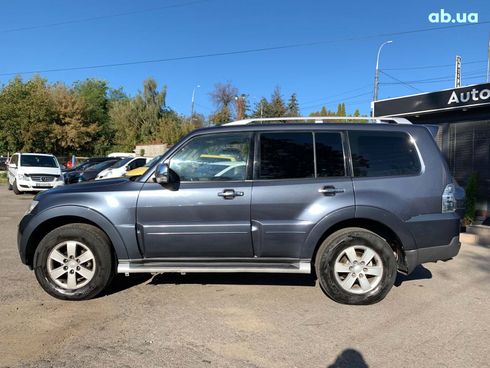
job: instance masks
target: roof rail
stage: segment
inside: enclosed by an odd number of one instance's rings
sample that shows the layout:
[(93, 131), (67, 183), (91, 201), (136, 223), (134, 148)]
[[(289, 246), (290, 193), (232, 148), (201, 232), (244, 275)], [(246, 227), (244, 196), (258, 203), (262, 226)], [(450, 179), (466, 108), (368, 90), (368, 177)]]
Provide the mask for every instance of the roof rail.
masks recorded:
[(239, 120), (222, 125), (230, 126), (239, 125), (259, 124), (270, 123), (305, 122), (323, 123), (334, 122), (340, 123), (358, 121), (371, 123), (404, 124), (411, 124), (411, 122), (405, 118), (393, 117), (382, 117), (377, 118), (369, 117), (347, 117), (349, 116), (341, 117), (328, 116), (324, 117), (288, 117), (266, 118), (255, 118)]

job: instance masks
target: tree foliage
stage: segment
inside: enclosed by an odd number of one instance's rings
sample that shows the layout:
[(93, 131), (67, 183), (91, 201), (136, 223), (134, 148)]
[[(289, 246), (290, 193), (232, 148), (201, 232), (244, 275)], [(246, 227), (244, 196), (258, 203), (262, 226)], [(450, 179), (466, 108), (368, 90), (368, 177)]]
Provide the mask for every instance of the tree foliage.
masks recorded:
[[(270, 117), (300, 116), (299, 102), (296, 93), (292, 93), (286, 102), (279, 87), (275, 88), (269, 99), (262, 97), (250, 108), (248, 95), (241, 92), (229, 82), (216, 84), (209, 96), (216, 109), (207, 119), (196, 111), (191, 118), (181, 115), (166, 104), (167, 90), (166, 86), (159, 87), (156, 81), (151, 78), (144, 81), (141, 89), (135, 96), (128, 96), (121, 88), (115, 89), (111, 88), (106, 81), (93, 78), (75, 82), (71, 86), (61, 83), (50, 83), (38, 75), (27, 81), (17, 76), (0, 88), (0, 153), (20, 151), (29, 152), (49, 152), (59, 155), (103, 155), (111, 151), (133, 151), (136, 144), (149, 143), (161, 143), (174, 144), (184, 135), (197, 128), (205, 126), (210, 123), (217, 125), (229, 122), (235, 119)], [(310, 116), (333, 116), (346, 115), (345, 103), (339, 103), (336, 113), (323, 107), (320, 111), (311, 113)], [(360, 116), (360, 111), (356, 110), (352, 116)]]

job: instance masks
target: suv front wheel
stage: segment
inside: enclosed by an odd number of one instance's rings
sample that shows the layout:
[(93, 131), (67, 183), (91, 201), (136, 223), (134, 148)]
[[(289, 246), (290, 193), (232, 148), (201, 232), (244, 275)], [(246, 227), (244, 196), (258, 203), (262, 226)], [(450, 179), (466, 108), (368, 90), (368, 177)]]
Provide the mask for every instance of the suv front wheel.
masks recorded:
[(393, 251), (386, 241), (373, 232), (360, 228), (345, 228), (334, 233), (327, 237), (320, 247), (317, 254), (315, 268), (321, 287), (326, 294), (335, 301), (346, 304), (373, 304), (383, 299), (387, 294), (395, 282), (397, 271), (397, 262)]
[(44, 237), (35, 251), (34, 260), (34, 267), (36, 278), (44, 290), (56, 298), (67, 300), (82, 300), (94, 297), (104, 290), (111, 280), (113, 275), (113, 265), (110, 242), (106, 234), (98, 228), (87, 224), (77, 223), (62, 226), (51, 231)]

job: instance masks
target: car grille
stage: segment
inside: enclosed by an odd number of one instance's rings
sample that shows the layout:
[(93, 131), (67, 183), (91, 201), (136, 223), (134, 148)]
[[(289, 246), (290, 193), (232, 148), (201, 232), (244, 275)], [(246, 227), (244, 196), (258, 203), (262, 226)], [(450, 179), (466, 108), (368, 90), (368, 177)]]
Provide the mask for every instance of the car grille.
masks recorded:
[(56, 180), (57, 176), (53, 175), (41, 175), (33, 174), (35, 175), (30, 175), (31, 180), (37, 182), (51, 182)]

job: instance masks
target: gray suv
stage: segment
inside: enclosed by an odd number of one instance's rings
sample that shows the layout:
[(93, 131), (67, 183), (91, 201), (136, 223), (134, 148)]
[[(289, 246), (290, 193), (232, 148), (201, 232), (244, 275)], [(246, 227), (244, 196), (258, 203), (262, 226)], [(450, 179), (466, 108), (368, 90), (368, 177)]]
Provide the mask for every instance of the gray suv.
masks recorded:
[(382, 300), (393, 285), (398, 271), (409, 274), (420, 263), (449, 259), (458, 254), (460, 221), (457, 212), (456, 185), (428, 128), (406, 124), (276, 124), (234, 125), (200, 129), (186, 136), (140, 177), (112, 179), (57, 188), (37, 195), (19, 225), (18, 246), (22, 261), (33, 270), (41, 286), (51, 295), (61, 299), (78, 300), (92, 298), (103, 291), (116, 273), (214, 272), (315, 273), (323, 290), (334, 301), (349, 304), (370, 304)]

